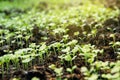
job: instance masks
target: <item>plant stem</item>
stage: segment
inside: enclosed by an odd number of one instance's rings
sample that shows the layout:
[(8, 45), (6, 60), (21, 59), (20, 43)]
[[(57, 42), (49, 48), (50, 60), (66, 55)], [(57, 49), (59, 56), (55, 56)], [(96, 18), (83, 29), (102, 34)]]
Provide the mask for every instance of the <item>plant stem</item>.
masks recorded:
[(2, 64), (2, 80), (4, 77), (4, 64)]

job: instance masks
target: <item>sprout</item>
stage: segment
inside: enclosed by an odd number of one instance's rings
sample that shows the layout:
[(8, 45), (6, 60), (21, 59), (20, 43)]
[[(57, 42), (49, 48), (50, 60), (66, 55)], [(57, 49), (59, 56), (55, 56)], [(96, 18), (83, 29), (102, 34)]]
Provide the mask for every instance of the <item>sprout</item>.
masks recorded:
[(25, 49), (20, 49), (16, 51), (15, 52), (16, 56), (18, 54), (19, 55), (23, 55), (27, 53), (28, 51), (32, 51), (34, 49), (30, 48), (23, 48)]
[(0, 66), (1, 66), (2, 78), (4, 77), (4, 61), (5, 63), (4, 57), (0, 57)]
[(39, 78), (35, 77), (33, 77), (32, 80), (41, 80)]
[(72, 74), (75, 68), (76, 70), (77, 66), (75, 65), (73, 66), (71, 67), (73, 68), (67, 68), (67, 71), (71, 73)]
[(53, 30), (54, 33), (53, 33), (56, 37), (57, 39), (57, 33), (60, 39), (61, 37), (65, 32), (66, 34), (66, 30), (62, 28), (58, 28)]
[(51, 68), (53, 71), (54, 69), (54, 73), (55, 72), (57, 76), (57, 80), (61, 80), (61, 76), (63, 75), (62, 70), (63, 72), (63, 68), (62, 67), (58, 68), (53, 64), (52, 64), (48, 67)]
[(93, 29), (91, 32), (92, 36), (95, 37), (96, 37), (97, 31), (97, 29)]
[(115, 37), (115, 34), (110, 34), (110, 38), (111, 36), (113, 38), (113, 42), (117, 41), (116, 40)]
[(57, 52), (61, 49), (59, 48), (64, 44), (59, 43), (61, 42), (57, 42), (52, 44), (48, 47), (52, 48), (55, 54), (55, 55), (60, 54)]
[(62, 50), (62, 52), (67, 52), (65, 53), (70, 52), (70, 47), (68, 46), (67, 48)]
[(10, 60), (13, 58), (10, 56), (13, 56), (13, 54), (8, 54), (3, 56), (4, 58), (4, 60), (6, 64), (7, 72), (9, 70), (9, 66)]
[(108, 44), (112, 45), (113, 48), (116, 53), (117, 47), (119, 47), (120, 46), (120, 42), (111, 42)]
[(82, 68), (81, 66), (81, 71), (85, 76), (89, 76), (90, 74), (90, 73), (87, 68), (88, 67), (83, 66)]
[(18, 78), (12, 78), (14, 79), (10, 79), (13, 80), (21, 80)]
[(76, 56), (72, 56), (72, 53), (71, 55), (68, 51), (66, 54), (62, 54), (62, 55), (58, 57), (62, 60), (63, 63), (64, 61), (64, 60), (70, 63), (69, 64), (71, 67), (73, 63), (72, 61), (76, 58)]
[[(24, 65), (24, 69), (28, 69), (29, 65), (28, 65), (30, 62), (31, 61), (34, 59), (31, 57), (26, 57), (26, 58), (22, 60), (22, 62)], [(25, 56), (24, 55), (24, 57), (25, 57)]]
[(56, 34), (59, 33), (65, 33), (66, 32), (65, 29), (61, 28), (58, 28), (52, 31)]
[(77, 36), (80, 34), (78, 30), (77, 32), (74, 32), (74, 35)]
[(69, 46), (73, 46), (77, 44), (79, 42), (77, 40), (73, 40), (69, 42), (65, 45)]
[(72, 51), (73, 55), (77, 54), (77, 52), (80, 52), (80, 47), (81, 46), (77, 45), (72, 49), (71, 53)]

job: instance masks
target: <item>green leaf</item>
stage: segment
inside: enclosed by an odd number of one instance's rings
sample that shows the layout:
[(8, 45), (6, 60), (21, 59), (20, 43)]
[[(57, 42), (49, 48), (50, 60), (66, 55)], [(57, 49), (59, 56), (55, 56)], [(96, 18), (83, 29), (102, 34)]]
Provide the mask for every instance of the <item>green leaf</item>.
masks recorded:
[(68, 54), (66, 54), (64, 58), (66, 61), (71, 61), (72, 59), (70, 55)]
[(52, 64), (48, 67), (54, 70), (56, 67), (54, 64)]
[(67, 71), (71, 73), (72, 71), (72, 69), (68, 68), (67, 67)]

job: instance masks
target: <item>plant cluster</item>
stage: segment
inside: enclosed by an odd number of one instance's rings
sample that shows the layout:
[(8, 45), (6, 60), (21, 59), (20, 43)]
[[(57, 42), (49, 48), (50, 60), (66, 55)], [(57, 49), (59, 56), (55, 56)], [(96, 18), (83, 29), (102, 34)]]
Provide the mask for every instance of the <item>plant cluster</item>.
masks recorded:
[[(54, 80), (119, 80), (120, 78), (120, 34), (119, 30), (120, 24), (119, 14), (120, 10), (116, 7), (115, 9), (107, 8), (102, 4), (98, 1), (94, 1), (90, 0), (80, 1), (76, 0), (72, 2), (71, 0), (59, 0), (57, 3), (56, 0), (48, 1), (44, 0), (30, 0), (29, 5), (25, 5), (27, 1), (15, 0), (7, 0), (5, 1), (0, 1), (0, 79), (3, 79), (10, 74), (13, 73), (11, 80), (22, 80), (22, 78), (18, 78), (18, 76), (13, 77), (15, 72), (24, 70), (25, 71), (24, 75), (28, 75), (29, 71), (33, 69), (33, 73), (35, 72), (41, 75), (45, 75), (46, 79)], [(35, 75), (31, 80), (44, 80), (39, 78), (39, 77)], [(113, 21), (105, 24), (106, 21), (111, 19)], [(6, 10), (3, 4), (8, 5)], [(34, 5), (33, 9), (31, 5)], [(18, 2), (20, 2), (19, 4), (18, 6)], [(13, 8), (16, 7), (16, 9)]]

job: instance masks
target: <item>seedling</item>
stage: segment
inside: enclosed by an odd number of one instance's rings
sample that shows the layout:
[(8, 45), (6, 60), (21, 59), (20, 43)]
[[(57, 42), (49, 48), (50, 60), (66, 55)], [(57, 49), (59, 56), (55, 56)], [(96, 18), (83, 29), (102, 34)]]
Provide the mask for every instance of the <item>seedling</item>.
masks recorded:
[(39, 78), (35, 77), (33, 77), (32, 80), (41, 80)]
[(9, 46), (11, 42), (10, 40), (12, 36), (13, 38), (14, 34), (15, 33), (8, 33), (6, 37), (6, 39)]
[[(76, 57), (77, 56), (72, 56), (72, 54), (68, 52), (66, 54), (62, 54), (62, 55), (58, 57), (62, 60), (63, 64), (65, 60), (66, 61), (70, 63), (69, 64), (68, 66), (72, 66), (73, 65), (73, 61)], [(65, 65), (66, 65), (66, 64), (65, 63)]]
[(4, 62), (5, 62), (3, 57), (0, 57), (0, 63), (2, 74), (2, 79), (4, 76)]
[(97, 29), (93, 29), (91, 32), (92, 36), (95, 37), (96, 37), (97, 31)]
[(73, 68), (67, 68), (67, 71), (71, 73), (72, 75), (73, 71), (78, 67), (75, 65), (73, 66), (71, 67)]
[(116, 34), (110, 34), (110, 37), (113, 38), (113, 39), (114, 44), (116, 40), (115, 35)]
[(58, 29), (54, 29), (53, 31), (55, 34), (55, 35), (57, 39), (57, 35), (58, 33), (58, 38), (62, 38), (60, 37), (67, 31), (65, 29), (61, 28), (56, 28)]
[(69, 38), (69, 35), (64, 35), (62, 40), (63, 40), (64, 43), (68, 43), (67, 42)]
[(13, 80), (21, 80), (18, 78), (12, 78), (14, 79), (10, 79)]
[(54, 52), (55, 55), (58, 55), (59, 53), (60, 47), (63, 45), (61, 43), (57, 42), (54, 43), (49, 46), (49, 48), (52, 48)]
[(108, 44), (112, 45), (112, 46), (114, 50), (115, 53), (116, 51), (118, 46), (120, 46), (120, 42), (111, 42)]
[(97, 53), (103, 53), (103, 50), (95, 49), (93, 45), (92, 47), (89, 43), (88, 45), (85, 45), (81, 47), (80, 48), (81, 53), (78, 55), (83, 55), (86, 61), (90, 63), (93, 63), (95, 58), (97, 55)]
[(77, 44), (79, 42), (77, 40), (73, 40), (69, 42), (65, 45), (69, 46), (73, 46)]
[(64, 74), (62, 73), (63, 69), (61, 66), (61, 68), (57, 68), (54, 64), (52, 64), (48, 67), (51, 68), (53, 71), (54, 69), (55, 74), (56, 72), (57, 78), (55, 79), (60, 80), (61, 80), (61, 76)]
[(11, 60), (11, 56), (14, 54), (8, 54), (3, 56), (5, 62), (4, 62), (6, 65), (6, 69), (8, 74), (10, 60)]
[[(97, 0), (68, 0), (28, 0), (31, 2), (30, 6), (27, 5), (27, 8), (23, 9), (26, 5), (18, 6), (24, 3), (25, 0), (19, 0), (19, 4), (16, 4), (18, 0), (0, 0), (0, 56), (0, 76), (4, 77), (12, 77), (12, 72), (17, 78), (16, 69), (18, 74), (18, 71), (22, 69), (28, 70), (35, 65), (34, 69), (38, 69), (41, 76), (47, 74), (46, 77), (51, 79), (54, 77), (58, 80), (68, 80), (72, 78), (72, 77), (76, 80), (80, 79), (91, 80), (104, 80), (102, 79), (119, 80), (120, 78), (120, 60), (119, 62), (120, 56), (120, 51), (119, 49), (120, 43), (116, 37), (119, 38), (119, 25), (120, 19), (116, 17), (120, 14), (120, 10), (115, 5), (115, 9), (111, 9), (106, 7)], [(105, 56), (97, 53), (103, 53), (103, 50), (99, 50), (104, 47), (109, 46), (109, 45), (114, 48), (116, 56), (115, 58), (111, 57), (112, 53), (105, 48)], [(113, 22), (108, 22), (106, 26), (104, 23), (107, 19), (118, 19)], [(111, 37), (112, 41), (108, 46), (105, 37)], [(42, 6), (47, 9), (38, 11), (41, 4), (42, 1)], [(54, 71), (54, 73), (51, 70), (47, 69), (48, 64), (49, 60), (52, 65), (48, 66)], [(82, 65), (81, 72), (75, 70), (77, 66), (78, 68), (80, 68)], [(94, 44), (94, 41), (96, 45), (96, 43), (100, 43), (101, 46), (88, 44), (90, 43)], [(7, 49), (3, 49), (6, 44), (10, 47)], [(99, 40), (97, 39), (102, 38), (104, 44), (101, 43), (101, 39)], [(105, 29), (110, 26), (109, 32)], [(11, 78), (14, 80), (19, 80), (16, 78)], [(99, 35), (98, 31), (103, 32)], [(10, 71), (11, 76), (7, 74)], [(32, 78), (35, 80), (40, 80), (36, 78)], [(118, 1), (116, 0), (108, 0), (110, 1)], [(20, 75), (20, 77), (24, 77), (24, 75)], [(116, 33), (113, 32), (116, 28)], [(29, 1), (26, 0), (25, 3)], [(74, 2), (77, 3), (78, 4), (74, 4)], [(97, 36), (97, 32), (98, 33), (99, 36)], [(53, 74), (55, 73), (56, 77)], [(112, 34), (109, 36), (107, 35)], [(60, 59), (59, 61), (58, 56)], [(5, 74), (7, 75), (2, 76)]]
[(28, 69), (30, 61), (34, 60), (33, 59), (32, 57), (26, 57), (29, 56), (28, 54), (27, 56), (23, 56), (27, 58), (23, 60), (22, 61), (23, 65), (24, 63), (24, 69)]
[[(48, 47), (47, 48), (46, 43), (42, 43), (42, 44), (39, 49), (40, 54), (42, 54), (41, 58), (43, 59), (47, 57), (48, 57), (48, 51), (47, 53)], [(46, 54), (45, 55), (45, 53), (46, 53)]]

